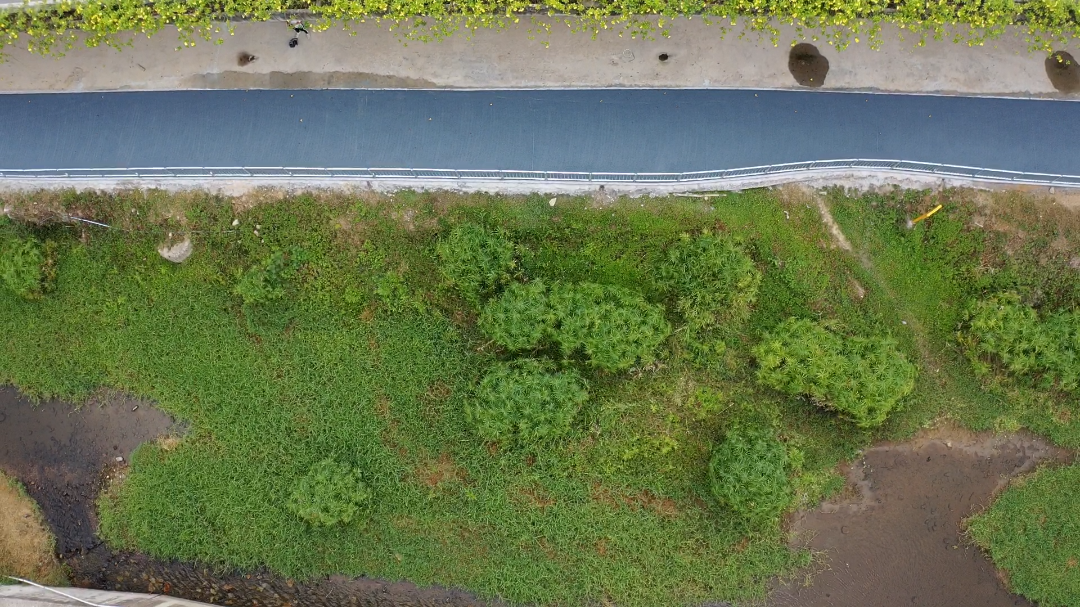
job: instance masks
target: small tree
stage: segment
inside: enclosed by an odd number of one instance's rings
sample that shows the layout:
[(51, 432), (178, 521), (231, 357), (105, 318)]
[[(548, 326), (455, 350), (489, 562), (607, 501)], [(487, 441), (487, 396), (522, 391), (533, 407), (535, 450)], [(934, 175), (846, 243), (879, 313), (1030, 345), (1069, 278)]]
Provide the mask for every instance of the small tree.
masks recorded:
[(306, 257), (305, 251), (295, 247), (286, 251), (276, 249), (265, 259), (239, 275), (237, 283), (234, 289), (234, 293), (242, 298), (245, 305), (253, 305), (265, 303), (281, 298), (285, 293), (286, 282), (296, 273)]
[(495, 342), (511, 351), (527, 350), (536, 348), (553, 334), (558, 318), (549, 303), (547, 286), (541, 280), (525, 284), (513, 283), (498, 297), (488, 302), (481, 315), (478, 324), (479, 328)]
[(314, 526), (331, 526), (350, 523), (368, 506), (372, 496), (372, 491), (364, 481), (359, 470), (350, 466), (331, 459), (325, 459), (314, 465), (305, 477), (301, 479), (287, 502), (287, 507), (292, 513)]
[(448, 236), (437, 243), (436, 252), (440, 260), (440, 271), (448, 282), (457, 288), (463, 297), (474, 305), (479, 305), (481, 299), (491, 294), (510, 280), (515, 266), (514, 245), (503, 232), (489, 230), (478, 224), (467, 223), (454, 227)]
[(525, 285), (511, 285), (500, 297), (489, 302), (482, 313), (479, 324), (482, 331), (503, 347), (513, 351), (533, 349), (547, 343), (556, 344), (567, 358), (582, 352), (589, 364), (610, 371), (624, 370), (640, 362), (644, 364), (654, 360), (656, 349), (670, 333), (671, 328), (660, 307), (648, 303), (640, 295), (618, 287), (588, 283), (556, 284), (549, 287), (538, 281)]
[(792, 502), (792, 493), (788, 475), (789, 459), (788, 452), (772, 431), (756, 428), (735, 427), (727, 432), (723, 441), (715, 449), (709, 465), (710, 487), (714, 496), (719, 502), (752, 522), (759, 523), (777, 519)]
[(753, 351), (759, 365), (757, 379), (763, 384), (789, 394), (809, 396), (814, 402), (837, 413), (864, 428), (874, 427), (883, 423), (889, 413), (914, 387), (916, 368), (897, 350), (895, 341), (886, 337), (845, 337), (821, 325), (805, 319), (790, 318), (775, 328)]
[(43, 245), (34, 238), (14, 239), (0, 245), (0, 280), (10, 289), (19, 296), (32, 301), (40, 299), (53, 288), (56, 277), (56, 247), (54, 241), (48, 241)]
[(666, 257), (658, 269), (658, 283), (664, 291), (676, 298), (677, 310), (692, 329), (707, 328), (725, 317), (740, 317), (745, 315), (756, 300), (762, 276), (740, 244), (732, 239), (706, 232), (696, 237), (685, 235), (667, 251)]
[(558, 323), (553, 337), (566, 357), (582, 351), (590, 364), (609, 371), (622, 371), (639, 363), (647, 364), (655, 360), (655, 351), (672, 331), (660, 307), (648, 303), (638, 294), (620, 287), (587, 283), (557, 284), (551, 289), (550, 304)]
[(1073, 311), (1060, 311), (1041, 319), (1035, 309), (1022, 303), (1018, 294), (1009, 292), (994, 295), (986, 299), (975, 302), (968, 311), (966, 321), (967, 329), (960, 337), (977, 372), (986, 373), (991, 369), (985, 361), (999, 361), (1009, 373), (1031, 379), (1044, 387), (1057, 387), (1064, 390), (1076, 390), (1080, 385), (1080, 313)]
[(526, 359), (511, 363), (498, 363), (490, 370), (477, 387), (474, 399), (465, 409), (466, 416), (485, 440), (512, 446), (528, 446), (560, 437), (568, 433), (579, 410), (588, 398), (585, 383), (579, 375), (572, 371), (553, 372), (549, 366), (538, 360)]

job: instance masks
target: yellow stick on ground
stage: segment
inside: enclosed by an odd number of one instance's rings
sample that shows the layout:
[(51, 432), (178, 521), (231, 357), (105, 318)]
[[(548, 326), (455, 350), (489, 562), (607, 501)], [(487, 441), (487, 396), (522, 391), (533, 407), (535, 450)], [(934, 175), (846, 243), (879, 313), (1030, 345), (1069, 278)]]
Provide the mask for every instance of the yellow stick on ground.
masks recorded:
[(919, 223), (919, 222), (928, 218), (937, 212), (944, 206), (939, 204), (934, 208), (926, 213), (912, 220), (912, 225)]

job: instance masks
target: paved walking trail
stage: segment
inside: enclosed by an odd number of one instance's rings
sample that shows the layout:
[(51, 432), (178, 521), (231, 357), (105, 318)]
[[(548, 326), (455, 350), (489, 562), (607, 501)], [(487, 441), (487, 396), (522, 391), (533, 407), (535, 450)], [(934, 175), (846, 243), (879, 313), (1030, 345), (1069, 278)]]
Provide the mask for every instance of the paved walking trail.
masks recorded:
[[(527, 21), (503, 31), (481, 30), (470, 36), (460, 33), (438, 43), (408, 42), (376, 23), (353, 23), (353, 35), (339, 26), (301, 38), (298, 48), (287, 47), (293, 32), (283, 21), (235, 24), (233, 35), (223, 30), (221, 45), (199, 40), (194, 48), (180, 48), (176, 32), (163, 31), (150, 38), (134, 38), (133, 47), (118, 51), (105, 46), (89, 49), (79, 44), (60, 59), (38, 56), (12, 47), (6, 61), (0, 65), (0, 92), (252, 88), (536, 88), (565, 87), (712, 88), (799, 88), (788, 68), (789, 45), (798, 37), (791, 27), (782, 27), (778, 46), (754, 33), (740, 39), (737, 30), (722, 37), (720, 27), (697, 20), (675, 19), (668, 38), (657, 35), (653, 40), (632, 39), (616, 30), (604, 30), (594, 39), (586, 33), (574, 33), (564, 24), (553, 25), (550, 33), (539, 32)], [(904, 42), (896, 28), (885, 26), (881, 51), (871, 50), (864, 41), (839, 52), (824, 42), (815, 43), (829, 63), (824, 89), (1018, 96), (1063, 96), (1050, 84), (1045, 65), (1046, 53), (1029, 51), (1023, 36), (1013, 31), (980, 47), (931, 40), (920, 49), (909, 32)], [(1080, 43), (1062, 49), (1080, 59)], [(238, 60), (243, 53), (257, 58), (243, 67)]]
[(638, 172), (704, 171), (803, 161), (856, 158), (902, 159), (1017, 171), (1080, 174), (1080, 101), (778, 91), (688, 90), (623, 90), (475, 91), (334, 90), (324, 91), (213, 91), (0, 95), (0, 115), (5, 116), (5, 137), (0, 138), (0, 169), (266, 166)]

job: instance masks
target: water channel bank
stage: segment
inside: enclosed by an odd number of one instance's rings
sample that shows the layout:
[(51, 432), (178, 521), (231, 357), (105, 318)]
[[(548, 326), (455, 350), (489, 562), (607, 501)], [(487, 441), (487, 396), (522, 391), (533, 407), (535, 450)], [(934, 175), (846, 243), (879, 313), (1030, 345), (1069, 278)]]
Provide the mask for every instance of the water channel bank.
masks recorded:
[(150, 403), (114, 393), (102, 393), (78, 409), (68, 402), (49, 400), (35, 405), (13, 388), (0, 386), (0, 470), (19, 480), (39, 505), (50, 528), (55, 535), (57, 552), (74, 586), (126, 592), (164, 594), (221, 605), (342, 607), (346, 606), (405, 607), (490, 605), (463, 591), (436, 587), (422, 588), (410, 583), (336, 577), (301, 583), (266, 571), (236, 572), (187, 563), (155, 559), (142, 554), (111, 550), (96, 537), (95, 499), (108, 481), (126, 473), (128, 458), (139, 444), (183, 431), (169, 417)]
[[(845, 469), (849, 485), (840, 497), (792, 518), (795, 541), (821, 554), (815, 572), (775, 586), (768, 602), (776, 607), (899, 605), (985, 605), (995, 607), (1030, 605), (1024, 598), (1011, 594), (990, 561), (963, 537), (962, 520), (985, 507), (1010, 477), (1030, 471), (1041, 462), (1064, 462), (1069, 454), (1027, 434), (994, 435), (941, 426), (904, 443), (883, 443), (867, 450)], [(243, 572), (217, 570), (201, 565), (154, 559), (142, 554), (114, 551), (97, 539), (94, 503), (106, 481), (126, 473), (127, 459), (139, 444), (183, 431), (165, 414), (149, 403), (106, 392), (80, 408), (56, 400), (34, 405), (12, 388), (0, 388), (0, 470), (20, 480), (39, 505), (57, 540), (57, 552), (75, 586), (128, 592), (159, 593), (223, 605), (406, 606), (488, 604), (461, 590), (418, 587), (410, 583), (333, 577), (300, 583), (263, 570)]]

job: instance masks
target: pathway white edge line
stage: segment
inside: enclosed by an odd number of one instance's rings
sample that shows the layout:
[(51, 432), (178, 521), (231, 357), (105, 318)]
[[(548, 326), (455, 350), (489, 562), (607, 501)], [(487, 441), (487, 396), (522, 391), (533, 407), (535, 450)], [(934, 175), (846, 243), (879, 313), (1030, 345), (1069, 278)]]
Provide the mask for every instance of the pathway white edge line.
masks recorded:
[(812, 187), (842, 187), (863, 190), (884, 187), (899, 187), (907, 189), (935, 189), (949, 187), (965, 187), (990, 190), (1017, 187), (1062, 187), (1073, 191), (1080, 190), (1080, 185), (979, 180), (949, 175), (933, 175), (928, 173), (850, 169), (831, 169), (811, 172), (777, 173), (719, 180), (705, 180), (693, 182), (610, 182), (562, 180), (458, 179), (454, 180), (395, 178), (231, 178), (227, 177), (174, 179), (164, 178), (152, 179), (123, 177), (66, 179), (0, 178), (0, 192), (20, 192), (63, 189), (117, 191), (151, 188), (172, 192), (207, 191), (228, 195), (239, 195), (265, 188), (296, 192), (327, 190), (372, 190), (386, 192), (402, 190), (480, 192), (511, 195), (542, 193), (577, 195), (595, 193), (599, 188), (616, 195), (643, 196), (677, 195), (695, 192), (731, 191), (796, 184)]
[(158, 181), (166, 180), (185, 181), (242, 180), (292, 181), (336, 181), (404, 180), (449, 183), (465, 181), (500, 183), (506, 182), (584, 184), (630, 184), (641, 186), (672, 184), (696, 188), (707, 185), (719, 185), (745, 179), (773, 176), (809, 175), (815, 177), (855, 171), (881, 175), (895, 174), (936, 178), (954, 178), (986, 183), (1035, 185), (1080, 188), (1080, 175), (1038, 173), (913, 161), (874, 159), (834, 159), (716, 170), (670, 173), (654, 172), (644, 173), (514, 170), (442, 169), (397, 167), (375, 168), (323, 167), (161, 167), (26, 169), (0, 170), (0, 181), (21, 180), (76, 182), (97, 180)]
[(29, 580), (12, 576), (5, 576), (10, 579), (53, 593), (92, 607), (116, 607), (114, 606), (106, 605), (94, 603), (50, 587), (41, 585)]

